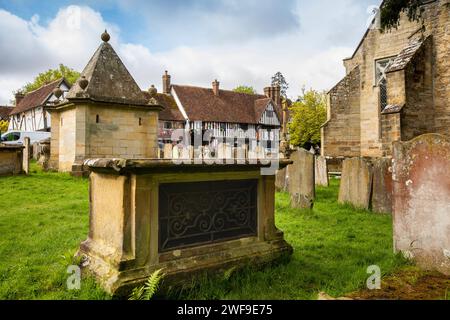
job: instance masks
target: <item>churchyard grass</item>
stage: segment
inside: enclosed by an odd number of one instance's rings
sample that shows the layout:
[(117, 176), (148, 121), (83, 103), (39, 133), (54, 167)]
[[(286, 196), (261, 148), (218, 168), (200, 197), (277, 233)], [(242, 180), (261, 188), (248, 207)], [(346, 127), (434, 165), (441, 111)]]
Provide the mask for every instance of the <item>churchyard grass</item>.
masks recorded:
[[(286, 239), (294, 248), (294, 254), (289, 262), (260, 270), (254, 270), (250, 267), (240, 271), (232, 269), (220, 276), (213, 278), (202, 277), (191, 287), (169, 293), (169, 298), (200, 299), (316, 299), (318, 292), (323, 291), (333, 296), (340, 296), (365, 287), (367, 266), (378, 265), (384, 275), (399, 269), (406, 262), (393, 254), (391, 216), (379, 215), (336, 204), (339, 180), (332, 180), (330, 188), (318, 188), (316, 204), (314, 210), (299, 210), (289, 208), (289, 195), (278, 192), (276, 202), (276, 217), (278, 227), (284, 231)], [(83, 279), (80, 291), (68, 291), (66, 285), (67, 267), (76, 262), (72, 257), (81, 241), (85, 239), (88, 232), (88, 180), (73, 178), (67, 174), (43, 173), (33, 163), (30, 176), (0, 177), (0, 299), (110, 299), (95, 283), (92, 278)]]

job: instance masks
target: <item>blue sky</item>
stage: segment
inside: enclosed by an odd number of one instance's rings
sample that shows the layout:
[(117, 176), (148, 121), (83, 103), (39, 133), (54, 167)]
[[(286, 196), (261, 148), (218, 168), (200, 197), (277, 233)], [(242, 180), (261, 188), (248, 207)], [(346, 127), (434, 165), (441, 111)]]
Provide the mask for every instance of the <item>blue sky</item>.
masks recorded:
[(342, 59), (351, 54), (365, 31), (370, 14), (370, 7), (379, 4), (379, 0), (214, 0), (171, 0), (167, 1), (113, 0), (79, 1), (57, 0), (0, 0), (0, 104), (5, 104), (11, 97), (11, 91), (31, 80), (35, 74), (63, 63), (81, 71), (100, 42), (99, 37), (103, 28), (108, 28), (112, 38), (111, 42), (141, 87), (146, 90), (152, 83), (160, 87), (160, 78), (165, 69), (169, 70), (175, 83), (210, 86), (212, 80), (218, 78), (224, 88), (231, 89), (242, 84), (254, 86), (259, 92), (270, 82), (271, 75), (278, 71), (282, 72), (290, 84), (289, 96), (294, 97), (300, 93), (302, 86), (311, 87), (321, 90), (327, 90), (344, 75)]

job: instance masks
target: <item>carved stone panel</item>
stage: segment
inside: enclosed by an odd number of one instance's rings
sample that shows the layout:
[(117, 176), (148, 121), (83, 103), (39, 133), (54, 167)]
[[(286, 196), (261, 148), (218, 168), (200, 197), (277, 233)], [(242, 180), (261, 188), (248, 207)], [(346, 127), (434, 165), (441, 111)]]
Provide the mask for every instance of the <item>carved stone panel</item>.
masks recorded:
[(232, 181), (215, 181), (184, 183), (161, 184), (159, 188), (159, 251), (163, 252), (171, 250), (253, 236), (257, 236), (257, 180), (234, 180)]

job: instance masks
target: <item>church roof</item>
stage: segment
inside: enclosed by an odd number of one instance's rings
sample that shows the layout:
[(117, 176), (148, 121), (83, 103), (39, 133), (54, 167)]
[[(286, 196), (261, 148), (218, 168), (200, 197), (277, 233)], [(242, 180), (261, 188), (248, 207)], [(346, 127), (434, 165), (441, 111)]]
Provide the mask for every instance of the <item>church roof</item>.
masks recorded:
[(431, 35), (424, 40), (419, 39), (411, 41), (412, 42), (398, 54), (388, 68), (387, 67), (386, 73), (391, 72), (399, 71), (405, 69), (406, 67), (411, 61), (416, 54), (422, 47), (426, 43), (428, 39), (431, 39)]
[[(107, 102), (134, 105), (147, 105), (148, 101), (145, 96), (111, 45), (105, 40), (97, 50), (84, 69), (79, 80), (73, 86), (66, 97), (69, 101), (72, 99), (88, 99), (101, 102)], [(88, 82), (84, 90), (80, 85), (80, 80), (84, 77)]]

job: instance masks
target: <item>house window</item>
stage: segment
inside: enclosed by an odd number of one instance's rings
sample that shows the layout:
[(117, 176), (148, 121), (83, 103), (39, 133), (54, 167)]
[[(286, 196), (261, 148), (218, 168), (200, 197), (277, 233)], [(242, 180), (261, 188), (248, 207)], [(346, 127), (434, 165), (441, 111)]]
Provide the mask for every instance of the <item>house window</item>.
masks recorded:
[(139, 118), (139, 126), (142, 126), (142, 118)]
[(168, 130), (173, 128), (172, 122), (164, 122), (164, 129)]
[(266, 114), (268, 118), (273, 118), (274, 114), (274, 111), (272, 110), (268, 110), (267, 109)]
[(99, 120), (99, 115), (96, 115), (96, 123), (99, 123), (100, 119)]

